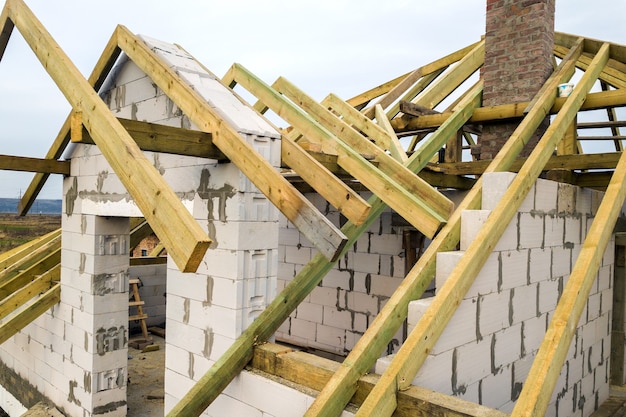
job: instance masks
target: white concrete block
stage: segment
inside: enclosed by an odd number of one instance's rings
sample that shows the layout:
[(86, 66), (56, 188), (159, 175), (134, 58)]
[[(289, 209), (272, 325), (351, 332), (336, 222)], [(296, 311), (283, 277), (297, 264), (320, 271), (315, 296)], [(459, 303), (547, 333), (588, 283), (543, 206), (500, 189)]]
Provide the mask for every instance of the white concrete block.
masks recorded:
[(369, 252), (374, 253), (388, 255), (398, 255), (403, 251), (402, 247), (403, 247), (402, 241), (403, 239), (402, 234), (384, 234), (382, 235), (370, 235), (370, 245)]
[(519, 246), (524, 249), (541, 248), (544, 244), (544, 222), (545, 214), (534, 212), (527, 212), (519, 213)]
[(408, 307), (407, 321), (409, 328), (409, 334), (414, 326), (415, 326), (432, 302), (434, 298), (430, 297), (409, 302)]
[(304, 265), (308, 263), (312, 258), (312, 252), (310, 248), (302, 246), (298, 248), (298, 247), (287, 246), (285, 250), (285, 261), (289, 263)]
[[(213, 224), (215, 230), (213, 235), (215, 247), (230, 250), (247, 250), (270, 249), (278, 247), (278, 228), (277, 223), (271, 222), (237, 222), (231, 221), (227, 222), (215, 221)], [(294, 262), (288, 258), (287, 261)]]
[(552, 252), (550, 249), (538, 248), (530, 249), (529, 258), (529, 263), (528, 267), (529, 271), (529, 278), (531, 283), (547, 280), (552, 278)]
[(243, 389), (239, 392), (237, 397), (256, 408), (263, 411), (263, 416), (271, 415), (276, 416), (302, 416), (307, 411), (308, 405), (308, 396), (295, 389), (282, 384), (262, 376), (243, 371), (239, 377), (242, 381), (241, 385)]
[(380, 270), (380, 256), (376, 253), (360, 253), (356, 252), (358, 253), (351, 254), (354, 264), (354, 271), (366, 273), (373, 273), (378, 274)]
[(542, 179), (538, 179), (535, 184), (535, 210), (545, 213), (555, 213), (557, 208), (558, 184), (557, 182)]
[(488, 257), (473, 283), (464, 298), (474, 298), (481, 294), (488, 294), (500, 291), (501, 287), (503, 270), (502, 267), (501, 253), (494, 250)]
[(461, 224), (460, 247), (462, 251), (466, 250), (473, 241), (491, 212), (490, 210), (464, 210), (461, 214)]
[(347, 306), (349, 310), (362, 313), (374, 315), (378, 314), (379, 308), (379, 302), (378, 297), (362, 293), (352, 291), (347, 293)]
[(555, 278), (565, 276), (569, 277), (571, 270), (572, 259), (571, 258), (571, 249), (563, 247), (552, 247), (552, 266), (551, 275)]
[(547, 313), (553, 311), (556, 307), (559, 298), (561, 294), (560, 281), (559, 279), (550, 279), (538, 283), (538, 303), (537, 307), (540, 314)]
[(482, 178), (483, 182), (482, 205), (482, 210), (490, 210), (494, 209), (513, 180), (516, 176), (516, 173), (504, 172), (490, 172), (484, 174)]
[(314, 304), (325, 306), (336, 306), (338, 301), (339, 292), (337, 288), (316, 286), (311, 292), (310, 297), (310, 302)]
[(168, 294), (172, 294), (200, 301), (207, 301), (211, 300), (211, 295), (209, 291), (209, 277), (200, 274), (190, 273), (181, 273), (176, 276), (176, 279), (168, 279), (167, 286), (168, 284)]
[(447, 252), (438, 252), (436, 255), (435, 286), (439, 290), (443, 285), (464, 254), (464, 251), (449, 251)]
[(511, 364), (521, 358), (521, 324), (516, 324), (507, 328), (500, 332), (494, 334), (491, 341), (493, 345), (493, 365), (497, 368)]
[(526, 353), (534, 352), (539, 349), (539, 347), (544, 338), (546, 331), (546, 315), (540, 315), (542, 316), (530, 318), (522, 322), (522, 339), (524, 348)]
[(579, 187), (568, 184), (562, 183), (557, 183), (558, 190), (557, 201), (557, 212), (563, 214), (571, 215), (576, 213), (576, 207), (577, 195)]
[(315, 340), (317, 336), (317, 325), (315, 322), (300, 320), (296, 318), (291, 318), (291, 326), (290, 335), (293, 336), (302, 338), (306, 340)]
[(471, 342), (475, 342), (477, 337), (476, 311), (477, 305), (476, 300), (463, 300), (446, 326), (446, 327), (432, 350), (432, 354), (437, 354)]
[(324, 287), (335, 288), (340, 288), (346, 290), (350, 290), (350, 284), (351, 276), (350, 272), (345, 270), (341, 271), (336, 269), (331, 269), (322, 280), (322, 284)]
[(587, 303), (587, 321), (590, 322), (598, 318), (600, 314), (601, 304), (601, 294), (597, 293), (589, 296)]
[(511, 365), (500, 368), (495, 374), (491, 374), (482, 379), (482, 384), (481, 388), (482, 392), (482, 405), (492, 408), (498, 409), (508, 401), (510, 401), (511, 395), (511, 379), (512, 381)]
[(305, 302), (299, 304), (296, 310), (296, 317), (299, 319), (314, 322), (321, 322), (326, 314), (331, 314), (332, 307), (328, 307), (324, 308), (322, 305)]
[(512, 313), (510, 317), (511, 324), (519, 323), (534, 317), (536, 317), (537, 311), (537, 284), (529, 284), (531, 285), (511, 289), (511, 307)]
[(329, 346), (333, 346), (342, 349), (344, 344), (345, 336), (345, 330), (340, 328), (317, 324), (316, 329), (317, 333), (317, 337), (314, 339), (318, 342)]
[(582, 218), (579, 216), (568, 216), (564, 218), (565, 222), (565, 229), (564, 244), (568, 245), (572, 244), (577, 245), (582, 243), (581, 235), (582, 227)]
[[(438, 355), (429, 355), (422, 366), (417, 373), (413, 381), (413, 385), (421, 386), (435, 391), (447, 394), (452, 394), (452, 377), (453, 349)], [(379, 373), (377, 369), (376, 373)]]
[(562, 217), (554, 215), (548, 215), (544, 217), (545, 223), (545, 229), (544, 246), (547, 247), (561, 246), (564, 245), (565, 229), (565, 219)]
[[(353, 313), (347, 310), (339, 310), (334, 307), (325, 306), (323, 309), (323, 320), (319, 320), (316, 318), (309, 321), (314, 321), (328, 326), (335, 327), (342, 329), (353, 329)], [(317, 306), (321, 308), (323, 306)]]
[(500, 290), (515, 288), (527, 285), (528, 278), (529, 250), (515, 250), (513, 251), (500, 251), (500, 259), (502, 275)]
[(371, 274), (371, 283), (370, 292), (379, 296), (390, 297), (396, 290), (403, 280), (402, 278), (398, 278)]
[(501, 291), (479, 296), (477, 299), (477, 314), (479, 319), (478, 326), (478, 331), (482, 338), (490, 338), (491, 334), (501, 331), (509, 326), (508, 316), (510, 301), (510, 291)]
[(487, 338), (479, 342), (473, 342), (465, 344), (456, 348), (456, 369), (453, 368), (453, 373), (456, 372), (456, 378), (457, 390), (463, 386), (467, 387), (479, 381), (492, 373), (491, 364), (491, 340)]

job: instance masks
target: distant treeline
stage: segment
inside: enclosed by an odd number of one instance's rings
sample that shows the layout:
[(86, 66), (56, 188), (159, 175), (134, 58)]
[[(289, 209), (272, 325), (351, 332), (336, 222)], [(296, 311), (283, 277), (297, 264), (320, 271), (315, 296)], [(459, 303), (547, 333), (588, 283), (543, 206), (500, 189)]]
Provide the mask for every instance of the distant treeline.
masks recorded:
[[(62, 200), (41, 199), (37, 199), (33, 204), (28, 214), (62, 214)], [(17, 209), (19, 200), (15, 198), (0, 198), (0, 213), (17, 213)]]

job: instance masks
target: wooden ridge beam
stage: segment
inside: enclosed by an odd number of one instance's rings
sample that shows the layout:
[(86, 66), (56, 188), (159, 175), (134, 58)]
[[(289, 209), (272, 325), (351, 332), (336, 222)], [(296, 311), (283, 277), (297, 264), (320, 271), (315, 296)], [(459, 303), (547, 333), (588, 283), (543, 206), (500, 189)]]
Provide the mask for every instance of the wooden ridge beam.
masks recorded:
[[(166, 153), (212, 159), (223, 162), (229, 159), (213, 144), (212, 137), (210, 133), (133, 120), (117, 118), (119, 122), (127, 131), (142, 151), (149, 151)], [(83, 126), (79, 140), (72, 139), (72, 142), (88, 144), (96, 144), (86, 128)]]
[[(520, 118), (524, 116), (524, 111), (530, 102), (521, 102), (519, 103), (477, 108), (467, 123), (482, 123), (486, 122)], [(444, 112), (440, 114), (430, 115), (424, 115), (416, 118), (404, 116), (400, 118), (391, 119), (392, 126), (396, 132), (410, 132), (421, 129), (429, 129), (436, 128), (442, 124), (445, 120), (451, 116), (451, 112)], [(607, 107), (622, 107), (626, 106), (626, 89), (621, 89), (602, 92), (598, 92), (588, 93), (585, 102), (581, 107), (580, 111), (585, 111), (603, 109)], [(549, 111), (549, 114), (556, 114), (562, 107), (567, 98), (557, 98), (553, 106)]]
[(154, 166), (143, 154), (137, 145), (99, 96), (92, 86), (82, 75), (22, 0), (7, 0), (5, 7), (9, 12), (9, 19), (13, 22), (53, 80), (76, 112), (82, 112), (83, 123), (97, 144), (100, 150), (157, 234), (167, 247), (170, 255), (181, 271), (191, 272), (196, 270), (211, 242), (206, 233), (181, 202)]
[(44, 293), (35, 301), (30, 305), (0, 325), (0, 344), (4, 343), (8, 339), (21, 330), (46, 311), (60, 301), (60, 295), (61, 289), (60, 284), (55, 284), (54, 286)]
[[(601, 202), (574, 266), (553, 315), (543, 340), (512, 413), (512, 416), (543, 415), (546, 410), (562, 367), (583, 309), (586, 305), (590, 290), (595, 278), (601, 261), (626, 195), (626, 157), (623, 153)], [(605, 44), (598, 53), (598, 57), (603, 52), (608, 55), (609, 44)]]
[(5, 170), (27, 172), (50, 174), (70, 175), (70, 161), (61, 161), (52, 159), (15, 156), (7, 155), (0, 155), (0, 170)]
[[(256, 346), (251, 366), (256, 370), (272, 375), (313, 390), (321, 390), (339, 366), (337, 362), (304, 352), (298, 351), (277, 344), (268, 343)], [(399, 405), (396, 417), (433, 416), (460, 417), (506, 417), (505, 413), (452, 396), (439, 393), (420, 387), (412, 386), (401, 394), (398, 399)], [(354, 403), (357, 407), (376, 384), (381, 376), (374, 374), (368, 374), (359, 379)]]
[[(250, 85), (244, 86), (254, 91), (265, 104), (274, 109), (306, 137), (317, 139), (325, 143), (331, 142), (332, 151), (337, 152), (339, 164), (373, 192), (381, 197), (385, 202), (419, 230), (431, 238), (452, 210), (452, 204), (449, 200), (380, 148), (376, 146), (350, 126), (327, 110), (287, 80), (281, 77), (273, 85), (274, 89), (308, 112), (312, 119), (307, 119), (293, 107), (291, 112), (283, 110), (290, 105), (285, 99), (271, 94), (269, 86), (263, 91)], [(374, 156), (378, 169), (355, 152)], [(377, 177), (385, 178), (387, 175), (391, 181), (375, 181)]]
[[(486, 234), (487, 227), (482, 227), (481, 232), (482, 246), (477, 238), (473, 244), (473, 253), (462, 258), (466, 262), (456, 267), (415, 329), (409, 336), (385, 373), (359, 411), (363, 415), (391, 416), (396, 407), (396, 393), (409, 385), (445, 326), (491, 250), (498, 237)], [(447, 224), (414, 266), (344, 362), (341, 369), (346, 378), (353, 377), (358, 371), (365, 372), (384, 348), (385, 337), (391, 337), (404, 318), (409, 301), (419, 298), (430, 283), (434, 274), (437, 253), (455, 248), (460, 238), (460, 219), (462, 210), (479, 208), (482, 191), (482, 176), (463, 200)], [(580, 44), (568, 60), (564, 60), (547, 82), (548, 86), (538, 92), (543, 96), (535, 107), (529, 112), (489, 166), (488, 172), (506, 170), (515, 159), (545, 117), (555, 98), (555, 94), (549, 88), (557, 86), (573, 70), (574, 58), (581, 50)], [(349, 382), (336, 385), (337, 395), (327, 397), (327, 409), (332, 409), (339, 400), (348, 401), (351, 395)], [(509, 224), (500, 220), (492, 223), (495, 227), (492, 231), (496, 236)], [(496, 213), (512, 216), (511, 210), (493, 210), (490, 219), (498, 217)], [(522, 202), (504, 198), (503, 202), (515, 205)], [(340, 410), (335, 407), (333, 415), (338, 415)], [(547, 157), (552, 151), (544, 150)], [(318, 413), (309, 415), (332, 415)], [(359, 361), (358, 369), (354, 369)], [(523, 179), (530, 182), (535, 180)]]
[[(346, 243), (346, 236), (327, 219), (300, 193), (279, 174), (273, 166), (265, 159), (232, 127), (228, 123), (224, 123), (221, 117), (192, 87), (183, 82), (175, 71), (157, 57), (147, 45), (124, 27), (118, 26), (117, 31), (118, 45), (140, 69), (146, 73), (183, 112), (203, 131), (212, 133), (214, 143), (295, 226), (329, 259), (334, 259)], [(156, 228), (157, 235), (162, 236)], [(169, 254), (171, 249), (166, 245)]]
[[(299, 91), (295, 93), (299, 96), (298, 103), (310, 111), (315, 111), (312, 106), (321, 111), (315, 114), (326, 125), (323, 127), (271, 87), (266, 84), (240, 65), (234, 64), (223, 79), (232, 87), (239, 84), (259, 99), (262, 104), (271, 109), (293, 126), (303, 136), (323, 143), (327, 152), (337, 154), (339, 165), (364, 184), (376, 195), (383, 195), (389, 205), (397, 210), (426, 235), (433, 236), (446, 218), (440, 214), (451, 207), (451, 203), (441, 195), (429, 195), (428, 190), (434, 189), (410, 172), (411, 177), (416, 180), (414, 185), (406, 178), (406, 169), (391, 174), (387, 171), (378, 170), (361, 156), (358, 151), (349, 146), (325, 128), (346, 132), (342, 137), (346, 140), (350, 140), (350, 145), (355, 146), (369, 144), (368, 149), (382, 156), (383, 152), (364, 138), (350, 127), (346, 125), (329, 112)], [(379, 165), (386, 163), (398, 166), (396, 161), (387, 155), (378, 160)], [(285, 79), (280, 83), (284, 91), (288, 91)], [(415, 193), (408, 193), (404, 185), (415, 191)], [(379, 175), (373, 175), (372, 171), (376, 171)], [(434, 202), (432, 207), (427, 203)], [(321, 110), (327, 113), (325, 116)]]

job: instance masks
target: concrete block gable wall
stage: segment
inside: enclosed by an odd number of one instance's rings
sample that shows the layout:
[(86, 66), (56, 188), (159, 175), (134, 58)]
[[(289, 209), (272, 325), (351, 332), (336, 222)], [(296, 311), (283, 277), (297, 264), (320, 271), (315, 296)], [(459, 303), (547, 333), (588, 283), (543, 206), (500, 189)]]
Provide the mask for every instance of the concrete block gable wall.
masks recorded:
[[(581, 247), (602, 195), (598, 192), (539, 179), (481, 271), (415, 379), (413, 383), (507, 412), (511, 412)], [(613, 240), (607, 248), (598, 274), (579, 324), (548, 411), (549, 416), (589, 415), (609, 396), (609, 371), (614, 245)], [(515, 175), (511, 173), (492, 173), (484, 176), (483, 209), (463, 213), (460, 251), (440, 253), (437, 259), (436, 286), (440, 287), (488, 215)], [(413, 328), (431, 300), (423, 299), (412, 302), (409, 307), (409, 328)], [(376, 372), (382, 373), (392, 358), (388, 357), (378, 361)]]

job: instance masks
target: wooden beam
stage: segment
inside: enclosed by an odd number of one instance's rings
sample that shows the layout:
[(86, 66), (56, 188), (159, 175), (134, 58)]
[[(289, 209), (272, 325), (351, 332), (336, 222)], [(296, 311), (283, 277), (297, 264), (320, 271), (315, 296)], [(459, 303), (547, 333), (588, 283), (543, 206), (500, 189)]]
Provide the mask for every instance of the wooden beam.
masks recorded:
[(403, 148), (390, 123), (381, 105), (377, 104), (375, 107), (375, 117), (378, 123), (388, 134), (390, 138), (390, 145), (388, 149), (392, 157), (400, 163), (404, 164), (408, 159), (407, 153)]
[[(339, 156), (338, 163), (375, 193), (418, 229), (425, 228), (420, 224), (428, 218), (415, 218), (411, 208), (405, 206), (412, 203), (416, 206), (416, 215), (433, 217), (432, 212), (437, 214), (435, 232), (452, 210), (452, 203), (383, 150), (372, 143), (358, 132), (315, 101), (287, 80), (281, 77), (274, 83), (273, 88), (309, 113), (313, 120), (305, 118), (295, 107), (291, 113), (283, 109), (290, 105), (285, 99), (272, 94), (269, 87), (255, 89), (256, 93), (263, 95), (262, 99), (266, 101), (271, 100), (271, 104), (267, 102), (265, 104), (276, 109), (284, 115), (293, 126), (305, 136), (328, 143)], [(379, 171), (355, 152), (357, 152), (374, 156)], [(389, 176), (392, 181), (384, 181), (385, 176)], [(347, 169), (346, 163), (350, 164), (354, 169)], [(424, 229), (423, 233), (430, 237), (428, 231)], [(383, 178), (380, 182), (376, 181), (377, 176)], [(411, 196), (406, 196), (405, 190)], [(400, 193), (395, 193), (394, 188)], [(380, 117), (386, 117), (383, 113)]]
[(11, 266), (21, 261), (23, 258), (31, 255), (41, 247), (56, 239), (60, 239), (61, 235), (61, 229), (58, 229), (47, 234), (32, 240), (8, 251), (0, 254), (0, 272), (11, 268)]
[[(591, 154), (579, 154), (553, 155), (543, 169), (547, 171), (556, 169), (575, 170), (600, 169), (610, 169), (615, 168), (621, 155), (620, 151), (611, 153)], [(474, 162), (447, 163), (429, 164), (427, 168), (432, 170), (450, 175), (479, 175), (483, 173), (489, 165), (491, 161), (472, 161)], [(518, 172), (527, 159), (521, 158), (514, 161), (508, 171)]]
[[(339, 366), (337, 362), (304, 352), (298, 351), (274, 343), (266, 343), (256, 347), (251, 365), (253, 369), (266, 373), (309, 389), (321, 390)], [(424, 416), (443, 417), (506, 417), (505, 413), (455, 397), (439, 393), (420, 387), (413, 386), (399, 395), (399, 405), (396, 417)], [(370, 374), (359, 378), (354, 404), (358, 406), (376, 384), (381, 376), (374, 374)]]
[(21, 330), (46, 311), (60, 301), (60, 295), (61, 289), (60, 284), (57, 284), (43, 294), (33, 303), (0, 325), (0, 344), (4, 343), (8, 339)]
[[(316, 254), (308, 264), (304, 266), (282, 291), (274, 299), (270, 304), (250, 325), (209, 370), (199, 380), (178, 404), (168, 413), (168, 417), (184, 415), (200, 415), (215, 399), (252, 358), (254, 346), (270, 338), (284, 321), (311, 292), (334, 266), (334, 261), (329, 261), (320, 254)], [(372, 196), (368, 201), (372, 208), (366, 221), (360, 226), (348, 221), (341, 229), (348, 236), (348, 241), (340, 255), (344, 255), (383, 212), (387, 206), (378, 196)], [(419, 172), (423, 167), (421, 160), (417, 158), (409, 161), (409, 167), (414, 172)], [(462, 119), (459, 115), (457, 120), (450, 120), (450, 126), (454, 131), (454, 122), (462, 123)], [(458, 232), (457, 239), (451, 247), (456, 246), (458, 239)], [(390, 339), (395, 332), (388, 334)], [(476, 205), (480, 199), (475, 198)], [(467, 111), (467, 117), (472, 112)]]
[(60, 250), (61, 246), (61, 236), (59, 233), (58, 236), (53, 239), (51, 239), (40, 245), (26, 245), (29, 249), (27, 253), (22, 252), (19, 256), (15, 256), (3, 263), (4, 268), (0, 272), (0, 287), (24, 271), (43, 261), (52, 254)]
[[(395, 172), (383, 171), (383, 163), (387, 167), (401, 165), (368, 141), (321, 106), (300, 92), (296, 101), (309, 111), (315, 112), (315, 116), (324, 123), (323, 127), (278, 93), (243, 67), (235, 63), (225, 78), (231, 85), (235, 83), (240, 84), (271, 109), (288, 122), (299, 132), (315, 141), (320, 141), (328, 148), (330, 153), (335, 153), (339, 156), (338, 163), (371, 190), (374, 194), (383, 195), (387, 203), (428, 236), (433, 236), (445, 220), (444, 213), (452, 207), (450, 201), (439, 193), (433, 193), (433, 188), (404, 168)], [(378, 170), (367, 161), (351, 145), (377, 153), (380, 170)], [(332, 129), (336, 133), (342, 132), (342, 138), (349, 142), (349, 146), (324, 128)], [(287, 92), (286, 80), (282, 80), (282, 91)], [(407, 179), (411, 175), (411, 182)], [(374, 176), (372, 171), (377, 172)]]
[(4, 170), (39, 173), (69, 175), (70, 173), (70, 161), (60, 161), (52, 159), (46, 159), (25, 157), (6, 155), (0, 155), (0, 170)]
[[(588, 232), (578, 257), (555, 310), (547, 331), (513, 411), (512, 416), (542, 415), (546, 410), (582, 312), (585, 306), (600, 263), (626, 195), (626, 157), (623, 153)], [(609, 46), (606, 44), (601, 47), (588, 72), (592, 70), (592, 66), (601, 66), (600, 58), (608, 57)]]
[[(106, 45), (91, 74), (88, 79), (89, 84), (93, 86), (94, 90), (98, 91), (120, 54), (120, 50), (117, 46), (115, 36), (112, 36)], [(37, 173), (34, 176), (18, 204), (18, 213), (23, 216), (29, 211), (37, 196), (47, 181), (49, 174)], [(62, 155), (70, 140), (70, 127), (72, 110), (66, 119), (45, 156), (46, 159), (59, 159)]]
[[(211, 134), (204, 132), (152, 123), (126, 119), (118, 119), (121, 124), (128, 132), (142, 151), (147, 151), (158, 152), (212, 159), (223, 162), (228, 161), (228, 158), (213, 143)], [(96, 144), (86, 128), (83, 127), (79, 140), (72, 139), (72, 141), (87, 144)]]
[(8, 17), (8, 10), (3, 10), (0, 16), (0, 22), (2, 29), (0, 32), (0, 62), (4, 54), (14, 27), (13, 23)]
[(286, 165), (299, 173), (306, 182), (332, 205), (337, 208), (340, 213), (350, 220), (357, 224), (361, 224), (366, 219), (371, 207), (363, 198), (335, 176), (330, 170), (288, 137), (283, 134), (281, 145), (281, 158)]
[(147, 256), (143, 257), (131, 257), (129, 265), (132, 266), (161, 265), (167, 263), (167, 257), (163, 256)]
[[(346, 237), (327, 219), (300, 193), (279, 174), (273, 166), (264, 158), (231, 126), (223, 121), (222, 117), (199, 94), (196, 90), (181, 80), (174, 70), (156, 56), (148, 46), (124, 27), (118, 26), (117, 33), (119, 46), (140, 69), (146, 73), (183, 112), (203, 131), (212, 133), (214, 143), (297, 228), (326, 256), (331, 259), (335, 258), (345, 243)], [(157, 235), (161, 238), (161, 233), (153, 226)], [(171, 251), (166, 242), (164, 243), (170, 255)]]
[(138, 206), (166, 246), (171, 257), (182, 271), (191, 272), (196, 270), (211, 242), (206, 233), (192, 216), (153, 165), (144, 155), (130, 136), (117, 120), (96, 92), (60, 48), (22, 0), (8, 0), (5, 7), (9, 9), (9, 16), (46, 70), (75, 110), (82, 112), (83, 122), (96, 142), (100, 150)]
[[(530, 102), (522, 102), (518, 103), (487, 107), (482, 107), (475, 110), (468, 123), (480, 123), (510, 119), (515, 119), (523, 117), (526, 108)], [(421, 129), (438, 128), (447, 118), (451, 116), (451, 112), (442, 112), (444, 113), (433, 115), (426, 115), (415, 118), (396, 118), (391, 121), (392, 125), (397, 133), (408, 131), (410, 132)], [(599, 92), (589, 93), (580, 111), (586, 111), (602, 109), (609, 107), (622, 107), (626, 106), (626, 89), (623, 89), (604, 92)], [(557, 98), (552, 109), (550, 109), (549, 114), (556, 114), (562, 107), (565, 102), (566, 98)]]
[(41, 260), (25, 269), (20, 271), (15, 275), (3, 281), (0, 285), (0, 300), (2, 300), (34, 280), (40, 275), (60, 264), (61, 258), (61, 248), (59, 247)]
[(395, 103), (390, 106), (386, 112), (387, 113), (387, 117), (391, 120), (398, 116), (400, 112), (400, 103), (403, 101), (408, 101), (414, 99), (433, 83), (437, 80), (439, 76), (447, 70), (447, 68), (442, 68), (430, 74), (428, 74), (423, 77), (414, 85), (409, 89), (406, 92), (401, 98), (400, 101)]
[(58, 281), (60, 278), (60, 263), (54, 267), (36, 278), (31, 282), (16, 291), (0, 301), (0, 321), (5, 319), (9, 315), (25, 304), (37, 295), (49, 289), (52, 281)]
[[(479, 208), (482, 191), (482, 176), (463, 200), (444, 228), (432, 242), (366, 331), (343, 363), (340, 369), (314, 402), (306, 416), (337, 415), (354, 393), (351, 382), (369, 370), (397, 329), (406, 317), (408, 302), (419, 298), (430, 283), (434, 274), (437, 253), (454, 249), (459, 241), (461, 211)], [(363, 412), (372, 412), (381, 399), (388, 398), (387, 408), (377, 409), (375, 416), (385, 410), (393, 412), (396, 392), (406, 387), (414, 379), (410, 375), (420, 367), (429, 351), (451, 315), (464, 291), (457, 281), (456, 285), (446, 284), (440, 291), (444, 298), (438, 295), (433, 303), (436, 309), (431, 317), (437, 317), (437, 321), (421, 321), (402, 346), (400, 359), (394, 361), (362, 408)], [(547, 114), (555, 98), (555, 94), (547, 89), (542, 92), (544, 97), (527, 115), (488, 167), (487, 172), (504, 171), (510, 166)], [(555, 87), (562, 81), (563, 75), (573, 68), (573, 59), (564, 61), (547, 82)], [(460, 280), (468, 278), (457, 269), (456, 278)], [(407, 354), (414, 355), (409, 364), (406, 360)], [(464, 270), (471, 278), (472, 271)], [(417, 341), (421, 350), (416, 352)], [(470, 283), (464, 282), (464, 287), (468, 287)], [(485, 245), (490, 245), (489, 241), (485, 239)], [(477, 247), (475, 243), (474, 250), (480, 252)], [(418, 327), (426, 325), (426, 329)], [(489, 246), (484, 252), (489, 252)]]
[[(617, 88), (626, 88), (626, 76), (624, 73), (624, 65), (614, 60), (610, 60), (603, 72), (599, 77), (601, 81)], [(577, 66), (583, 71), (587, 69), (594, 55), (589, 53), (584, 53), (579, 59)], [(556, 56), (561, 57), (569, 50), (566, 47), (555, 45), (554, 52)], [(620, 67), (622, 68), (615, 68)]]

